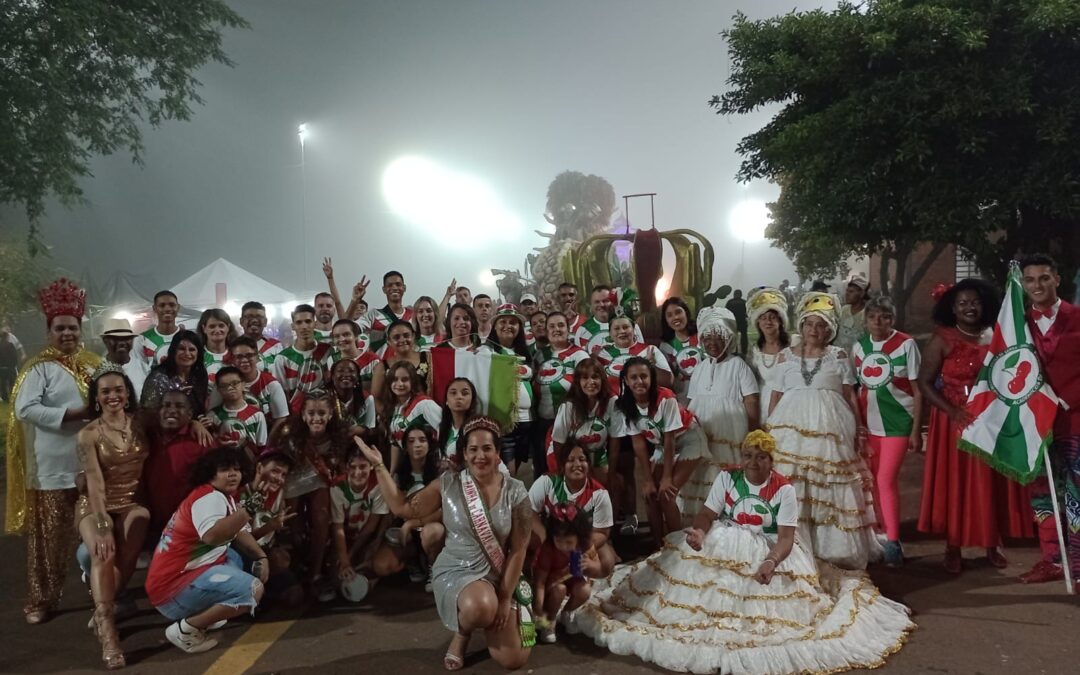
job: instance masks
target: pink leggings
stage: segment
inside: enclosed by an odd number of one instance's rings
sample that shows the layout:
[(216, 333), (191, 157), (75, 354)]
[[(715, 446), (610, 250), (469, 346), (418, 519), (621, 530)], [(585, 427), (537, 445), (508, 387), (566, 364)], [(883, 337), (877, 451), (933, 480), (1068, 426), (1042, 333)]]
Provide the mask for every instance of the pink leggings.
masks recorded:
[(875, 509), (878, 522), (884, 525), (885, 532), (889, 541), (898, 541), (900, 532), (898, 476), (901, 465), (907, 451), (909, 441), (909, 437), (884, 437), (869, 435), (868, 440), (872, 452), (869, 461), (870, 469), (874, 477), (874, 487)]

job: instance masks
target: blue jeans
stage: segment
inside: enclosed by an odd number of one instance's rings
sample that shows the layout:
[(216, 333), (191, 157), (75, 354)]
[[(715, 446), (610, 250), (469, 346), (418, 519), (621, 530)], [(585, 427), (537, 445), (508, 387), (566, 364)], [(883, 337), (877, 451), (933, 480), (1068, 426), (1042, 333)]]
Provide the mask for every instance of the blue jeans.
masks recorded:
[(182, 590), (171, 600), (156, 608), (161, 614), (174, 621), (195, 616), (216, 605), (222, 605), (234, 608), (250, 607), (253, 612), (258, 603), (254, 596), (258, 579), (242, 570), (243, 561), (239, 553), (230, 548), (227, 553), (225, 564), (215, 565), (205, 570), (186, 588)]

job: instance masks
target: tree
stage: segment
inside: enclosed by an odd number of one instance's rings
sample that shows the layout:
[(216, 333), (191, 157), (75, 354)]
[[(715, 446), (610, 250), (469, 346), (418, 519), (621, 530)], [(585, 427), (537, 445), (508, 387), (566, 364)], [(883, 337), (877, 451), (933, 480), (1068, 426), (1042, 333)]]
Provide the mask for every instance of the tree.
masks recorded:
[(37, 291), (55, 274), (55, 268), (48, 257), (44, 255), (33, 256), (23, 241), (12, 233), (0, 234), (0, 319), (6, 319), (35, 306)]
[(768, 106), (780, 106), (770, 123), (740, 141), (740, 180), (767, 179), (781, 183), (769, 237), (804, 270), (824, 271), (848, 255), (877, 253), (898, 263), (893, 296), (900, 308), (927, 265), (904, 275), (910, 253), (919, 242), (933, 242), (939, 252), (950, 242), (968, 250), (983, 273), (1003, 283), (1006, 261), (1023, 250), (1048, 250), (1062, 261), (1063, 276), (1070, 280), (1080, 258), (1080, 105), (1080, 4), (1069, 0), (868, 0), (857, 5), (844, 2), (834, 11), (816, 10), (754, 22), (739, 14), (726, 33), (732, 65), (728, 90), (709, 101), (719, 115), (742, 114)]
[(210, 61), (232, 65), (221, 46), (223, 28), (247, 27), (247, 23), (221, 0), (124, 0), (13, 0), (0, 7), (0, 132), (0, 202), (22, 206), (33, 228), (50, 193), (67, 205), (81, 200), (80, 178), (89, 175), (89, 158), (126, 149), (138, 163), (143, 149), (141, 124), (145, 121), (155, 128), (168, 119), (188, 120), (194, 103), (201, 103), (195, 71)]

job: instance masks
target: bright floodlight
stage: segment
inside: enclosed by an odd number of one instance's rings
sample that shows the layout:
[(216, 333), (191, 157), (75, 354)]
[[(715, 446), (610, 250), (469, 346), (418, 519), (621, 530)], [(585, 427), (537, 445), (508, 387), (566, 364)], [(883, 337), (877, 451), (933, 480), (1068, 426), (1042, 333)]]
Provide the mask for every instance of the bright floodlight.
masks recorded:
[(230, 316), (240, 316), (240, 306), (237, 302), (233, 301), (227, 301), (224, 305), (222, 309)]
[(307, 123), (303, 123), (298, 126), (297, 133), (301, 143), (303, 144), (306, 140), (310, 133), (308, 127)]
[(756, 242), (765, 239), (765, 231), (771, 219), (771, 215), (764, 201), (758, 200), (746, 200), (738, 203), (733, 207), (729, 215), (729, 224), (733, 233), (740, 241), (749, 242)]
[(662, 276), (657, 282), (655, 289), (655, 301), (657, 305), (662, 305), (667, 298), (671, 285), (671, 276)]
[(113, 314), (112, 318), (119, 320), (127, 320), (130, 324), (134, 322), (135, 317), (132, 313), (125, 311), (118, 311)]
[(397, 216), (423, 230), (424, 234), (449, 247), (463, 249), (473, 248), (481, 241), (513, 241), (524, 229), (517, 216), (506, 209), (497, 194), (485, 182), (474, 176), (451, 170), (423, 157), (407, 156), (394, 160), (384, 171), (382, 185), (385, 200)]
[(490, 288), (496, 286), (496, 277), (492, 274), (490, 269), (482, 269), (477, 277), (480, 284), (483, 286)]

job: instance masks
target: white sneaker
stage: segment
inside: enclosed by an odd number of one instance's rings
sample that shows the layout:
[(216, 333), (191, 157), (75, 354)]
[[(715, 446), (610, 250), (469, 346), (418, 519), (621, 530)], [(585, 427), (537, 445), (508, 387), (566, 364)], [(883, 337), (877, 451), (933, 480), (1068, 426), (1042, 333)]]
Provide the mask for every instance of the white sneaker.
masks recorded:
[(192, 633), (186, 633), (181, 630), (181, 622), (174, 622), (168, 626), (165, 632), (166, 637), (171, 643), (185, 652), (190, 653), (201, 653), (213, 648), (217, 645), (217, 641), (207, 637), (206, 632), (197, 629)]
[(223, 619), (210, 625), (207, 629), (207, 632), (214, 631), (218, 630), (222, 628), (226, 625), (228, 621), (227, 619)]
[(555, 627), (553, 624), (537, 629), (539, 641), (548, 644), (555, 644), (557, 641)]

